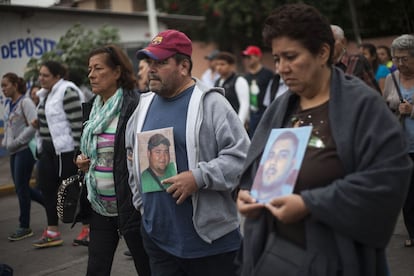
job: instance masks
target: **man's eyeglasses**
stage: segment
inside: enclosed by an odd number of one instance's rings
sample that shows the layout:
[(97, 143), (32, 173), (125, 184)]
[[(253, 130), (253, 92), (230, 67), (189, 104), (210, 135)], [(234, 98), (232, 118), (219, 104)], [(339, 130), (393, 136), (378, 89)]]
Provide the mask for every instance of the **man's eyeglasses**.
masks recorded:
[(392, 57), (392, 59), (393, 63), (398, 64), (401, 62), (402, 63), (407, 63), (409, 60), (410, 56), (403, 56), (399, 57), (395, 56), (396, 57)]

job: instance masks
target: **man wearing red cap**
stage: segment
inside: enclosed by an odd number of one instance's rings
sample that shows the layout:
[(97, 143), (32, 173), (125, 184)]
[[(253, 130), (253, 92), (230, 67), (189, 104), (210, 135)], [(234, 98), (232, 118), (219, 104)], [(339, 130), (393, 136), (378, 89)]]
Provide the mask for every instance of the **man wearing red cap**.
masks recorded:
[[(249, 145), (249, 139), (239, 118), (223, 95), (224, 91), (220, 87), (205, 91), (205, 86), (191, 76), (192, 62), (192, 42), (184, 33), (174, 30), (168, 30), (158, 34), (145, 49), (138, 51), (137, 59), (145, 58), (149, 64), (149, 92), (141, 95), (140, 103), (128, 123), (126, 134), (126, 148), (130, 152), (128, 165), (134, 206), (142, 212), (142, 231), (144, 246), (150, 258), (151, 272), (155, 275), (194, 275), (217, 276), (238, 275), (234, 259), (241, 242), (238, 215), (232, 193), (238, 183), (238, 179)], [(173, 127), (177, 169), (177, 175), (162, 180), (161, 185), (168, 184), (165, 191), (143, 192), (139, 167), (139, 153), (136, 141), (137, 133), (168, 127)]]
[(266, 107), (263, 103), (267, 87), (269, 82), (273, 77), (273, 72), (269, 69), (264, 67), (261, 62), (262, 52), (260, 48), (256, 46), (249, 46), (241, 53), (244, 58), (244, 63), (247, 73), (245, 76), (249, 84), (250, 88), (250, 119), (248, 131), (250, 137), (252, 137), (259, 121), (260, 121)]

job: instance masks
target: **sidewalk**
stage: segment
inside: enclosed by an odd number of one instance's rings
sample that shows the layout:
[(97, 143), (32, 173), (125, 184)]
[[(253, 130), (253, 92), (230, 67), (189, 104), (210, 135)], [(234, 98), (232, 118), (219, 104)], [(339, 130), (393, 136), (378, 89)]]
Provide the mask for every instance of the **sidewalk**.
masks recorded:
[(12, 178), (10, 172), (9, 156), (7, 155), (0, 155), (0, 197), (5, 195), (9, 195), (13, 193), (14, 193), (14, 186)]

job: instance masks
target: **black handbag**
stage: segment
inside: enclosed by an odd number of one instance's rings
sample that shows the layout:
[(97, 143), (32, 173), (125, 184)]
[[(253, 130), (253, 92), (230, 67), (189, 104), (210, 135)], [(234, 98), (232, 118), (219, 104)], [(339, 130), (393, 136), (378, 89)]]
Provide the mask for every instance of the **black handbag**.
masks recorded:
[(75, 223), (75, 216), (78, 212), (80, 207), (80, 199), (83, 189), (85, 189), (83, 181), (84, 180), (84, 176), (83, 172), (79, 171), (76, 175), (73, 175), (68, 178), (64, 179), (58, 189), (57, 196), (57, 213), (60, 220), (64, 223)]

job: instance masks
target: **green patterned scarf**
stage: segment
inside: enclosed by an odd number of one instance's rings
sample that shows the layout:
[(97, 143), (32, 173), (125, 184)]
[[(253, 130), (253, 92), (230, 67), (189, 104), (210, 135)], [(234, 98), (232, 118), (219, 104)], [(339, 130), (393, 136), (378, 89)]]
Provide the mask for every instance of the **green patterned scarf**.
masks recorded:
[(119, 88), (112, 97), (110, 97), (103, 105), (102, 97), (98, 95), (94, 100), (91, 112), (88, 120), (84, 124), (84, 128), (82, 134), (80, 148), (83, 154), (87, 156), (90, 160), (90, 166), (88, 171), (85, 175), (85, 179), (88, 192), (88, 198), (94, 210), (102, 215), (108, 215), (104, 207), (98, 199), (95, 176), (93, 172), (97, 161), (97, 141), (98, 135), (104, 132), (121, 109), (123, 97), (123, 89)]

